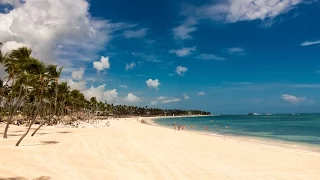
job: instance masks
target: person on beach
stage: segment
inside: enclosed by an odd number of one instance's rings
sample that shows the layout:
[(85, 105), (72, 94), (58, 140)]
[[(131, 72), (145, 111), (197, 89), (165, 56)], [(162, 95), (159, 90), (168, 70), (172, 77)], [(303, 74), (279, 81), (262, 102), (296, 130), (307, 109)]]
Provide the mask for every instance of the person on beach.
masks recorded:
[(176, 125), (174, 123), (173, 128), (174, 126), (174, 130), (176, 130)]
[(178, 127), (178, 131), (180, 131), (180, 127), (181, 128), (179, 123)]
[(206, 125), (205, 128), (206, 132), (208, 129), (208, 127)]

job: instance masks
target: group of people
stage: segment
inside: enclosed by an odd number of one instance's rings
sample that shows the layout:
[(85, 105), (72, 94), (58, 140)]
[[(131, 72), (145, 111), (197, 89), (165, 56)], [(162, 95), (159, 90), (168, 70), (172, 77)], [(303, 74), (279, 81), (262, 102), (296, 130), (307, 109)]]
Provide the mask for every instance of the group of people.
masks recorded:
[(180, 125), (173, 124), (174, 130), (180, 130), (178, 131), (186, 129), (186, 127), (187, 126), (183, 125), (178, 124)]
[[(184, 130), (187, 128), (185, 127), (187, 126), (183, 125), (178, 124), (178, 125), (174, 123), (172, 125), (175, 131), (176, 130)], [(191, 125), (190, 124), (190, 129), (192, 129), (196, 127), (197, 126)], [(207, 132), (208, 130), (208, 126), (205, 126), (204, 128)]]

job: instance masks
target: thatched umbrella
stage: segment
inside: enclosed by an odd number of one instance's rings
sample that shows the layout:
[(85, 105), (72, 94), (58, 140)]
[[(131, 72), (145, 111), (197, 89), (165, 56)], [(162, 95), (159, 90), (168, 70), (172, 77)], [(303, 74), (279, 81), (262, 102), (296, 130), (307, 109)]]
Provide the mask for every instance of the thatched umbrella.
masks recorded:
[(73, 121), (77, 121), (79, 118), (76, 116), (71, 116), (71, 117)]
[(61, 121), (67, 121), (65, 122), (72, 121), (73, 121), (72, 117), (71, 117), (67, 115), (63, 117), (62, 116)]
[(7, 118), (9, 117), (6, 116), (2, 117), (3, 122), (4, 121), (7, 121), (9, 119)]

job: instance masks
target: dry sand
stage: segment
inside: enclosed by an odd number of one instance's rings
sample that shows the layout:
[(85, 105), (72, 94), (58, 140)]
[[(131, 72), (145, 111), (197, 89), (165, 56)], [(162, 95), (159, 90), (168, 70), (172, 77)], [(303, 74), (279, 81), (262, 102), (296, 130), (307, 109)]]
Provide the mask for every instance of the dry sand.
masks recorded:
[[(272, 180), (276, 179), (283, 180), (320, 180), (320, 153), (305, 150), (288, 148), (221, 137), (209, 136), (183, 131), (176, 131), (169, 129), (137, 123), (135, 118), (124, 120), (113, 120), (109, 128), (91, 129), (74, 129), (45, 127), (34, 137), (28, 136), (22, 143), (20, 147), (13, 146), (25, 128), (12, 126), (9, 130), (9, 139), (0, 139), (0, 178), (24, 177), (30, 179), (36, 178), (69, 180), (87, 179), (104, 180), (108, 179), (139, 180), (155, 180), (159, 179), (174, 180), (200, 179), (207, 180), (215, 179), (220, 180), (228, 179), (245, 180)], [(2, 136), (3, 124), (0, 128)]]

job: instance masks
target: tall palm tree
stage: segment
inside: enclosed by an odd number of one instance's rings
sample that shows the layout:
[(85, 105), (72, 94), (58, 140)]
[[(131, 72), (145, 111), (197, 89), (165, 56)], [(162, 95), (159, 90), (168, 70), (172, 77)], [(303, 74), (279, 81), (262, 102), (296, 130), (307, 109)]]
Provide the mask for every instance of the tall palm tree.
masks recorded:
[(35, 108), (35, 113), (34, 113), (27, 130), (25, 134), (23, 134), (16, 144), (17, 147), (29, 132), (36, 119), (37, 115), (39, 115), (43, 105), (43, 96), (46, 88), (48, 84), (48, 77), (46, 73), (46, 67), (43, 62), (33, 58), (31, 58), (31, 60), (25, 63), (24, 66), (28, 74), (25, 76), (29, 76), (31, 80), (30, 83), (35, 89), (35, 92), (36, 90), (38, 95), (37, 98), (38, 102), (36, 107)]
[[(6, 106), (9, 113), (9, 117), (8, 117), (6, 126), (4, 132), (3, 138), (7, 138), (7, 134), (12, 118), (15, 114), (18, 106), (18, 102), (13, 100), (14, 98), (14, 94), (16, 94), (16, 90), (18, 89), (22, 90), (22, 86), (19, 87), (21, 88), (14, 88), (20, 85), (19, 84), (15, 85), (16, 78), (19, 77), (21, 78), (24, 72), (24, 66), (27, 62), (31, 61), (30, 56), (32, 51), (25, 47), (23, 47), (16, 50), (14, 50), (4, 56), (1, 57), (2, 64), (4, 65), (5, 69), (5, 70), (8, 74), (7, 83), (6, 83), (7, 85), (10, 80), (12, 80), (12, 87), (10, 95), (6, 101)], [(17, 102), (14, 104), (12, 103)]]
[[(52, 85), (54, 88), (55, 97), (54, 98), (54, 110), (52, 114), (51, 114), (47, 120), (50, 120), (53, 116), (57, 114), (57, 106), (58, 88), (59, 80), (63, 67), (57, 69), (57, 65), (48, 65), (45, 70), (47, 71), (45, 72), (47, 76), (49, 84), (50, 83), (52, 83)], [(37, 131), (44, 125), (46, 121), (42, 121), (42, 122), (38, 127), (32, 134), (31, 136), (34, 136)]]
[(57, 100), (58, 94), (57, 96), (58, 90), (59, 79), (63, 69), (63, 67), (62, 67), (58, 69), (56, 65), (49, 65), (46, 70), (47, 70), (48, 77), (49, 77), (51, 81), (53, 81), (55, 89), (55, 94), (54, 111), (55, 115), (57, 112)]

